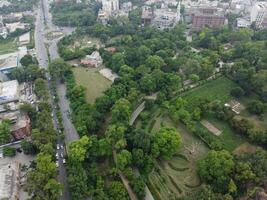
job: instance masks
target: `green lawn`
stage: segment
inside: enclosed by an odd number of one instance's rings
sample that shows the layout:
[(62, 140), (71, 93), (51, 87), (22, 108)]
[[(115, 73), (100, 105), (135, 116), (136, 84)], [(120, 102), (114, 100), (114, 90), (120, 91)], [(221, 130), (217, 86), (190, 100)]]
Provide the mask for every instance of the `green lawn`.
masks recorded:
[(18, 47), (18, 43), (17, 38), (12, 38), (8, 39), (0, 41), (0, 55), (3, 54), (11, 53), (17, 51)]
[(234, 132), (227, 122), (221, 121), (212, 116), (205, 118), (217, 128), (221, 130), (222, 130), (222, 132), (220, 136), (217, 136), (222, 142), (224, 144), (223, 148), (229, 151), (233, 151), (234, 150), (242, 144), (246, 142), (246, 138), (243, 136)]
[(77, 84), (86, 87), (86, 98), (89, 104), (90, 103), (94, 103), (95, 99), (103, 94), (103, 92), (109, 88), (111, 86), (112, 82), (103, 77), (100, 73), (99, 75), (98, 69), (94, 68), (90, 68), (76, 67), (77, 68), (73, 68), (73, 70), (75, 78)]
[(188, 92), (184, 93), (183, 98), (185, 98), (188, 102), (190, 106), (195, 106), (199, 99), (207, 99), (211, 101), (219, 100), (223, 103), (225, 103), (232, 99), (231, 94), (230, 96), (231, 89), (237, 86), (234, 82), (225, 77), (221, 77), (213, 81), (211, 81), (199, 87)]

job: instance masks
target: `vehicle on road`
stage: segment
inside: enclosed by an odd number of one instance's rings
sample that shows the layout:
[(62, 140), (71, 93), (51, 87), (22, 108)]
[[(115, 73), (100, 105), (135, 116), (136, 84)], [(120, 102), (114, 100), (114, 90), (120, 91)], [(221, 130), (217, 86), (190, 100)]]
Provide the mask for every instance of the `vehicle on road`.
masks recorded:
[[(64, 146), (62, 145), (60, 147), (63, 151)], [(60, 132), (61, 132), (61, 131), (60, 130)]]
[(59, 163), (60, 162), (56, 161), (56, 167), (59, 167)]
[(58, 143), (57, 145), (57, 150), (61, 149), (60, 148), (60, 145)]
[(61, 158), (65, 157), (64, 156), (62, 151), (61, 154)]
[(64, 159), (62, 161), (64, 165), (66, 162), (66, 160)]
[(59, 154), (57, 152), (56, 154), (56, 158), (58, 159), (59, 158)]

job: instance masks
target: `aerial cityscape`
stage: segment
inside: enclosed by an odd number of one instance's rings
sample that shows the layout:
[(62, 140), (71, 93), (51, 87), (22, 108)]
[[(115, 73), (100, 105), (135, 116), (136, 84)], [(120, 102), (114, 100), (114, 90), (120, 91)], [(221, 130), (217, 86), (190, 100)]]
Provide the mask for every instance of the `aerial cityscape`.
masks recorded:
[(0, 0), (0, 200), (267, 200), (267, 0)]

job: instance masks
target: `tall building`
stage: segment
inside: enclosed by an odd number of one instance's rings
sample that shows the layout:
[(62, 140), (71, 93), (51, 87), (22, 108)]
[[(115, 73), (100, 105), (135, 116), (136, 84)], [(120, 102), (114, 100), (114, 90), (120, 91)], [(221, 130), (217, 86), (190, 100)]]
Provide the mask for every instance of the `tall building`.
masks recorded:
[(100, 1), (102, 2), (102, 9), (99, 10), (98, 16), (98, 20), (105, 24), (106, 24), (110, 16), (115, 15), (119, 10), (119, 0), (104, 0)]
[(223, 26), (225, 22), (225, 15), (216, 8), (212, 7), (197, 7), (199, 8), (190, 9), (187, 14), (190, 19), (189, 21), (191, 21), (193, 29), (194, 28), (202, 28), (206, 26), (211, 27), (218, 27)]
[(102, 10), (110, 15), (119, 10), (119, 0), (102, 0)]
[(263, 28), (267, 27), (266, 25), (267, 17), (267, 2), (256, 2), (252, 8), (251, 11), (250, 20), (251, 18), (251, 23), (254, 22), (255, 22), (256, 27), (259, 28)]

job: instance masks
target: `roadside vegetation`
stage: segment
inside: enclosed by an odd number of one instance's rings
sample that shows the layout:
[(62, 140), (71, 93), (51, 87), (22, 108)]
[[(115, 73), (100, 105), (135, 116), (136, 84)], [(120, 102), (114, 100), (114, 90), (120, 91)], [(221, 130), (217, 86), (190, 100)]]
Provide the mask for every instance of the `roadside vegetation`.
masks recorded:
[[(184, 25), (179, 25), (169, 30), (161, 30), (151, 27), (141, 27), (139, 13), (131, 12), (128, 19), (111, 19), (108, 26), (97, 23), (79, 25), (75, 33), (80, 38), (98, 38), (104, 46), (85, 47), (80, 45), (70, 51), (66, 49), (75, 44), (75, 37), (69, 36), (62, 39), (59, 45), (60, 55), (64, 58), (53, 61), (49, 67), (53, 78), (66, 83), (68, 89), (67, 96), (71, 102), (72, 120), (81, 138), (69, 145), (68, 172), (68, 181), (73, 199), (82, 199), (90, 196), (96, 199), (129, 199), (122, 180), (128, 179), (131, 188), (139, 199), (144, 199), (146, 184), (156, 199), (203, 200), (233, 199), (245, 196), (254, 197), (261, 191), (267, 176), (267, 171), (264, 167), (267, 161), (266, 146), (267, 142), (265, 121), (266, 111), (266, 85), (267, 75), (265, 67), (267, 63), (265, 56), (267, 51), (266, 32), (258, 30), (253, 31), (249, 29), (232, 30), (226, 27), (215, 29), (206, 28), (193, 34), (193, 43), (186, 42)], [(119, 77), (102, 95), (89, 105), (86, 95), (86, 88), (75, 77), (75, 73), (66, 61), (82, 58), (94, 50), (98, 50), (103, 58), (105, 66), (118, 73)], [(133, 126), (129, 125), (132, 113), (145, 100), (145, 108), (138, 117)], [(254, 145), (256, 149), (252, 152), (235, 154), (235, 150), (244, 146), (248, 148)], [(115, 47), (115, 52), (107, 52), (107, 47)], [(198, 48), (198, 52), (192, 51), (191, 47)], [(154, 94), (158, 97), (150, 99)], [(89, 96), (94, 100), (94, 94)]]

